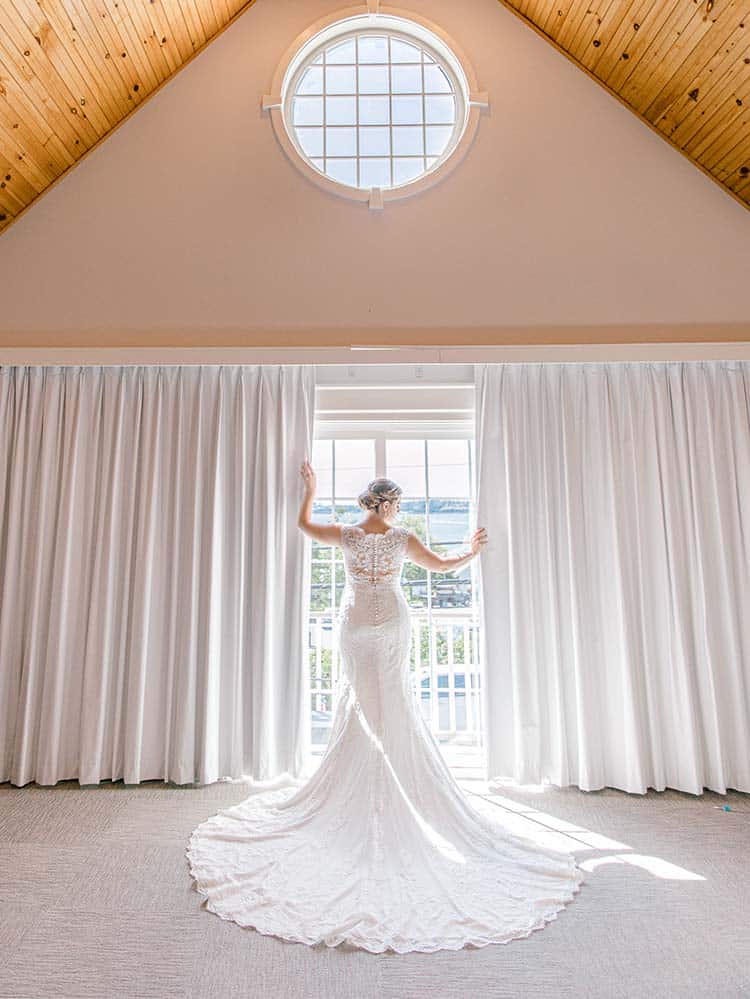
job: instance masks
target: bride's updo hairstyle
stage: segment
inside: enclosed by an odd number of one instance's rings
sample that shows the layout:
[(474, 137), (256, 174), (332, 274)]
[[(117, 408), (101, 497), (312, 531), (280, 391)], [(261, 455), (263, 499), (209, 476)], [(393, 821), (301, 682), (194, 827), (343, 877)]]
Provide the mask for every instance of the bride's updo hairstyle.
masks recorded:
[(402, 489), (394, 481), (383, 477), (371, 481), (366, 490), (359, 495), (358, 502), (362, 509), (378, 512), (381, 504), (385, 501), (395, 502), (402, 493)]

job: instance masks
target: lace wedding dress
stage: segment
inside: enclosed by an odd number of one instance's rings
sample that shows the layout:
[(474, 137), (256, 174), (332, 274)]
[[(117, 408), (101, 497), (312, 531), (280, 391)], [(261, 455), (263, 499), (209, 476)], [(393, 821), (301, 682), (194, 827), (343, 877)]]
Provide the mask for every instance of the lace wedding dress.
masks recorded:
[(410, 685), (409, 662), (411, 633), (409, 609), (399, 582), (409, 533), (398, 525), (379, 535), (355, 526), (342, 527), (346, 583), (336, 624), (345, 675), (325, 756), (307, 784), (261, 791), (211, 817), (192, 832), (187, 854), (192, 875), (209, 911), (241, 925), (292, 941), (335, 946), (343, 942), (368, 951), (424, 952), (508, 942), (545, 926), (579, 890), (583, 876), (572, 855), (557, 852), (512, 834), (501, 822), (476, 810), (454, 779), (420, 711)]

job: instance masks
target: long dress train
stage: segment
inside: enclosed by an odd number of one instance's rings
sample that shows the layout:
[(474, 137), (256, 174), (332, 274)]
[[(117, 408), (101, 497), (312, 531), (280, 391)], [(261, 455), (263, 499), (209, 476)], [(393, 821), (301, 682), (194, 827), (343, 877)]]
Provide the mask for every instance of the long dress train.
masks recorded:
[(378, 535), (349, 524), (341, 529), (346, 581), (337, 623), (344, 678), (327, 749), (317, 770), (304, 785), (261, 791), (207, 819), (192, 832), (186, 853), (196, 886), (211, 912), (259, 932), (310, 945), (322, 942), (332, 947), (344, 942), (367, 951), (425, 952), (508, 942), (545, 926), (579, 890), (584, 877), (573, 858), (511, 833), (501, 822), (477, 811), (454, 779), (414, 698), (409, 673), (411, 630), (408, 605), (399, 582), (409, 533), (400, 526)]

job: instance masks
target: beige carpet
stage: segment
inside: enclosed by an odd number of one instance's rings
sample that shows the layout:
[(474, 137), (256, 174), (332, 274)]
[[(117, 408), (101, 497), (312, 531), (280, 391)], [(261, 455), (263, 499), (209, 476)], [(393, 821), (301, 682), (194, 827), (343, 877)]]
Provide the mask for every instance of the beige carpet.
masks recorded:
[(224, 921), (206, 910), (192, 885), (184, 853), (190, 831), (203, 819), (247, 796), (247, 786), (227, 783), (187, 788), (151, 782), (137, 786), (111, 783), (81, 788), (74, 780), (51, 787), (0, 785), (0, 996), (15, 999), (104, 997), (313, 999), (520, 999), (542, 997), (589, 999), (750, 999), (750, 795), (740, 794), (692, 796), (671, 791), (634, 797), (615, 790), (586, 793), (573, 789), (485, 788), (476, 776), (467, 757), (451, 759), (468, 793), (486, 793), (480, 808), (499, 808), (510, 827), (571, 848), (588, 873), (579, 895), (545, 928), (510, 944), (429, 955), (374, 955), (354, 950), (289, 944)]

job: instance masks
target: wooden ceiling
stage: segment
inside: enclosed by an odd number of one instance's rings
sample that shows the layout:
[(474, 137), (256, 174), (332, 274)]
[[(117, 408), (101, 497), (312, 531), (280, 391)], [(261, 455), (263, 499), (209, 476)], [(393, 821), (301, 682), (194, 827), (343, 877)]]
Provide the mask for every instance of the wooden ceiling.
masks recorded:
[(746, 207), (750, 207), (750, 0), (515, 0), (501, 2), (618, 99)]
[[(0, 0), (0, 234), (47, 190), (251, 5), (252, 0)], [(750, 0), (501, 0), (510, 9), (640, 117), (745, 206), (750, 206)]]
[(0, 234), (48, 189), (237, 18), (254, 0), (0, 0)]

